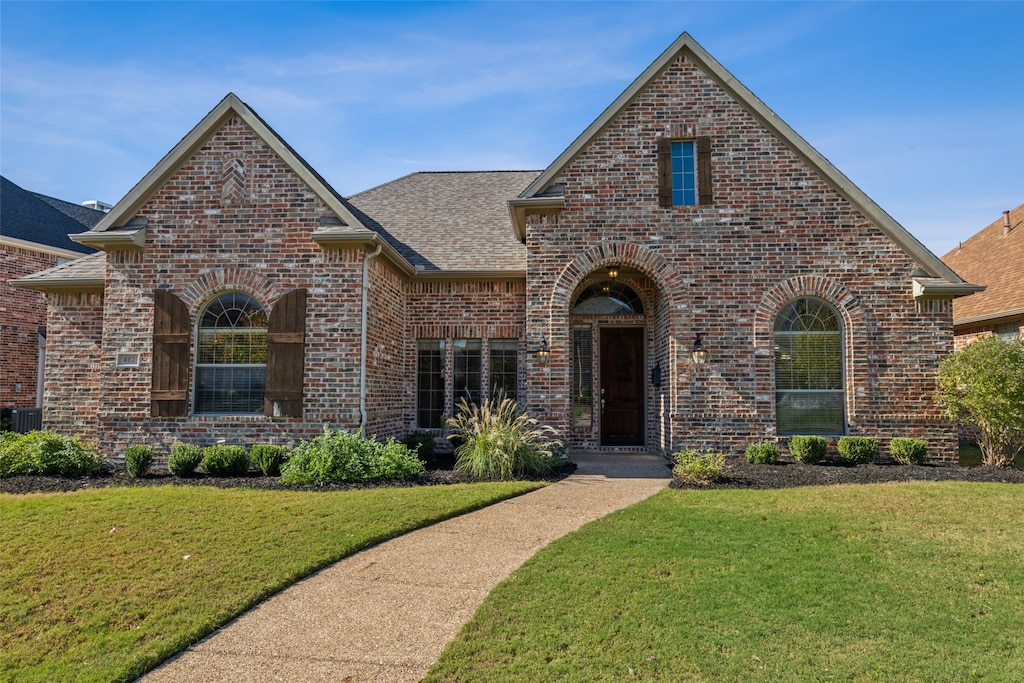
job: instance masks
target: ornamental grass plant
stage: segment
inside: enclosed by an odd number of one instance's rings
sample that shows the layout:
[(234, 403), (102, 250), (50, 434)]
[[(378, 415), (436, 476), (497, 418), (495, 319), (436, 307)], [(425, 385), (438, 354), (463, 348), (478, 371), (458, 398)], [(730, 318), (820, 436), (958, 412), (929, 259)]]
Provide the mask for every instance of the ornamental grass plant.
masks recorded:
[(547, 474), (564, 461), (561, 443), (554, 438), (557, 433), (552, 427), (543, 424), (523, 411), (512, 398), (496, 397), (480, 405), (470, 404), (464, 399), (457, 405), (457, 414), (446, 421), (453, 432), (448, 438), (457, 442), (455, 470), (468, 472), (482, 478), (503, 480), (526, 476), (535, 476)]

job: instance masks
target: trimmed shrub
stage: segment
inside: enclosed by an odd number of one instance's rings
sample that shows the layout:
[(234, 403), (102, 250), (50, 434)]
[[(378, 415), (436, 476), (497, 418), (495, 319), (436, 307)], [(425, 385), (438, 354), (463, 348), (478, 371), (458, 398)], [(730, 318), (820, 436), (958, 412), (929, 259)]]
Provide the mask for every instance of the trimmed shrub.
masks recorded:
[(27, 433), (4, 437), (0, 443), (0, 477), (29, 475), (94, 476), (102, 470), (102, 460), (90, 444), (83, 443), (76, 437), (65, 436), (51, 431), (32, 431)]
[(848, 463), (857, 464), (864, 464), (872, 462), (878, 456), (878, 448), (877, 439), (870, 437), (844, 436), (839, 439), (837, 443), (837, 449), (839, 453), (840, 460)]
[(477, 406), (462, 399), (457, 407), (459, 413), (446, 421), (454, 433), (448, 437), (457, 443), (455, 470), (469, 472), (478, 477), (493, 479), (505, 479), (546, 474), (565, 461), (559, 454), (560, 442), (554, 439), (555, 430), (520, 410), (518, 404), (512, 399), (498, 397)]
[(731, 468), (725, 464), (726, 454), (694, 449), (689, 449), (676, 453), (673, 457), (676, 462), (672, 471), (674, 477), (683, 483), (703, 485), (726, 479)]
[(168, 457), (168, 468), (171, 473), (176, 476), (187, 476), (192, 475), (200, 464), (203, 458), (202, 448), (197, 445), (178, 443), (172, 447)]
[(927, 457), (928, 447), (928, 443), (926, 440), (902, 437), (895, 437), (890, 441), (889, 452), (890, 456), (899, 463), (907, 465), (918, 465), (923, 463)]
[(147, 445), (141, 444), (134, 444), (127, 447), (125, 453), (125, 466), (130, 477), (138, 478), (144, 477), (148, 472), (152, 464), (153, 458), (153, 448)]
[(827, 455), (828, 444), (828, 440), (825, 436), (809, 435), (799, 435), (790, 437), (788, 445), (789, 450), (792, 456), (800, 462), (808, 464), (817, 464), (824, 460)]
[(291, 485), (319, 485), (356, 482), (372, 479), (410, 479), (424, 473), (424, 465), (406, 446), (392, 439), (383, 443), (341, 430), (333, 431), (325, 424), (323, 432), (311, 441), (303, 441), (292, 452), (287, 462), (282, 466), (280, 482)]
[(202, 451), (203, 455), (201, 465), (207, 473), (216, 476), (245, 476), (248, 472), (250, 465), (250, 458), (245, 446), (235, 445), (218, 444), (212, 446), (204, 447)]
[(763, 464), (776, 464), (780, 457), (780, 449), (776, 443), (768, 440), (764, 440), (748, 444), (745, 454), (746, 458), (750, 463)]
[(265, 444), (257, 444), (252, 446), (251, 451), (251, 459), (253, 464), (260, 469), (265, 476), (279, 476), (281, 467), (287, 460), (291, 450), (285, 446)]
[(411, 451), (415, 452), (420, 459), (427, 464), (432, 464), (435, 460), (435, 454), (436, 446), (434, 437), (432, 435), (423, 433), (413, 433), (403, 438), (400, 442), (404, 445)]

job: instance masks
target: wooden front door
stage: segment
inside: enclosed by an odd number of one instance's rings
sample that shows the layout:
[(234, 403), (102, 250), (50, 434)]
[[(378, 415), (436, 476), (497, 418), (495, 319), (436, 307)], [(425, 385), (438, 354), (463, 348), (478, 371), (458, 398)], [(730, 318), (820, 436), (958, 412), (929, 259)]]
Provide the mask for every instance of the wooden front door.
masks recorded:
[(600, 340), (601, 424), (601, 444), (609, 446), (644, 446), (644, 396), (643, 329), (638, 327), (601, 328)]

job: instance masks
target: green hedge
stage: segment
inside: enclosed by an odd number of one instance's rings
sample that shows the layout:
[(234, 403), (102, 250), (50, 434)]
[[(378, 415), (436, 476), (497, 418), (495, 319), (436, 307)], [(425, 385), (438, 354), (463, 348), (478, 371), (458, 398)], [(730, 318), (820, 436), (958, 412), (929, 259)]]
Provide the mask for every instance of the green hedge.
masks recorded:
[(871, 437), (849, 436), (844, 436), (839, 439), (837, 443), (837, 449), (839, 453), (839, 459), (845, 462), (855, 464), (864, 464), (872, 462), (878, 455), (878, 444), (877, 439)]
[(800, 435), (790, 437), (788, 447), (791, 454), (795, 459), (803, 463), (810, 464), (815, 464), (819, 463), (825, 459), (827, 455), (828, 445), (828, 440), (825, 436), (811, 435)]
[(0, 477), (23, 475), (91, 476), (99, 473), (103, 466), (102, 460), (93, 446), (82, 442), (76, 437), (62, 435), (48, 430), (29, 432), (25, 434), (4, 433), (0, 441)]

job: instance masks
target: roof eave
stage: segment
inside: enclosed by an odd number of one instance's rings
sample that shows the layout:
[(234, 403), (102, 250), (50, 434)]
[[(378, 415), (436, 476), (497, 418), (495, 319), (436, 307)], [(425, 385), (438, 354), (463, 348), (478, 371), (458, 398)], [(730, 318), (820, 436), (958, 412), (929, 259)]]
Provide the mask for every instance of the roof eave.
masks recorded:
[(540, 197), (524, 197), (508, 200), (507, 204), (511, 218), (515, 237), (523, 244), (526, 240), (527, 215), (534, 214), (555, 213), (561, 211), (564, 206), (564, 196), (542, 196)]
[(416, 273), (416, 269), (391, 245), (378, 233), (369, 229), (364, 228), (355, 230), (350, 229), (342, 230), (317, 229), (311, 233), (311, 237), (321, 248), (342, 250), (351, 249), (360, 249), (365, 250), (381, 246), (381, 255), (394, 266), (406, 277), (413, 277)]
[(444, 270), (430, 271), (418, 270), (415, 275), (415, 279), (429, 281), (470, 281), (474, 282), (497, 281), (513, 281), (526, 279), (526, 271), (521, 269), (514, 270)]
[(104, 291), (105, 281), (101, 278), (69, 278), (53, 279), (35, 278), (31, 277), (8, 281), (10, 285), (23, 289), (38, 291), (46, 293), (59, 293), (63, 292), (82, 293), (100, 293)]
[(101, 232), (90, 231), (83, 233), (68, 235), (71, 240), (84, 245), (105, 251), (139, 250), (145, 248), (146, 234), (146, 227), (132, 229), (120, 229)]
[(1005, 319), (1013, 319), (1024, 315), (1024, 308), (1017, 308), (1000, 311), (993, 313), (983, 314), (961, 319), (954, 319), (953, 323), (954, 328), (985, 323), (995, 323)]
[(938, 278), (916, 278), (912, 278), (914, 298), (923, 300), (934, 299), (952, 299), (977, 293), (986, 290), (985, 286), (966, 283), (962, 281), (952, 282)]
[(74, 251), (27, 240), (4, 236), (0, 236), (0, 245), (46, 254), (60, 258), (75, 259), (90, 255), (86, 252)]

